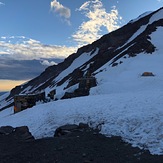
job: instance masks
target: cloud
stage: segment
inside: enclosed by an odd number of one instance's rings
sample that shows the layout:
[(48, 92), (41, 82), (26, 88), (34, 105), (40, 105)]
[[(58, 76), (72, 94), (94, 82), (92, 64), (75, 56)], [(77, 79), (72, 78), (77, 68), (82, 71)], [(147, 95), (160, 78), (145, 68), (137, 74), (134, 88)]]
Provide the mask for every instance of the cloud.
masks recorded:
[(6, 5), (4, 3), (0, 2), (0, 6), (2, 5)]
[[(62, 59), (67, 57), (71, 54), (75, 52), (76, 52), (77, 48), (84, 45), (92, 42), (96, 40), (102, 36), (101, 26), (106, 28), (108, 32), (110, 32), (118, 28), (117, 22), (122, 18), (118, 15), (118, 9), (117, 11), (116, 7), (112, 7), (111, 12), (107, 13), (101, 1), (99, 0), (91, 0), (84, 3), (83, 4), (78, 10), (79, 11), (85, 15), (85, 16), (88, 20), (83, 22), (79, 27), (77, 31), (72, 36), (73, 41), (79, 45), (77, 46), (71, 46), (47, 45), (43, 44), (39, 41), (31, 38), (27, 38), (24, 36), (9, 36), (11, 37), (1, 36), (0, 39), (0, 57), (4, 56), (7, 58), (21, 60), (30, 60), (44, 58), (50, 59), (51, 58), (62, 58)], [(64, 15), (65, 19), (70, 17), (70, 10), (62, 5), (58, 2), (54, 0), (51, 3), (51, 7), (53, 8), (55, 12), (59, 13), (60, 15)], [(48, 63), (46, 64), (50, 64), (52, 63)]]
[(35, 77), (39, 75), (47, 66), (43, 66), (40, 62), (39, 60), (21, 60), (7, 59), (3, 57), (1, 57), (0, 64), (0, 79), (18, 80), (27, 80)]
[(47, 66), (57, 65), (57, 63), (53, 61), (44, 60), (40, 62), (42, 65)]
[(52, 58), (54, 59), (48, 59), (42, 58), (38, 60), (18, 60), (10, 58), (6, 58), (5, 56), (1, 56), (0, 59), (0, 81), (1, 79), (16, 80), (28, 80), (33, 78), (37, 76), (42, 72), (49, 66), (59, 63), (63, 61), (63, 59), (58, 59)]
[[(76, 52), (77, 48), (76, 47), (72, 47), (53, 45), (47, 45), (43, 44), (39, 41), (32, 39), (25, 38), (24, 36), (13, 36), (6, 38), (8, 37), (2, 36), (0, 42), (0, 56), (4, 56), (6, 57), (15, 59), (20, 60), (30, 60), (44, 58), (65, 58), (71, 54), (75, 52)], [(16, 43), (12, 41), (16, 39)]]
[(53, 45), (47, 45), (43, 44), (39, 41), (21, 36), (12, 36), (8, 37), (2, 36), (0, 40), (0, 79), (19, 80), (28, 80), (33, 78), (37, 76), (42, 72), (43, 72), (46, 67), (53, 65), (55, 65), (60, 62), (65, 58), (78, 50), (74, 47), (70, 47)]
[(1, 39), (6, 39), (6, 37), (4, 36), (2, 36)]
[(105, 27), (106, 28), (108, 32), (110, 32), (119, 28), (118, 21), (119, 21), (123, 18), (119, 16), (118, 11), (115, 6), (112, 7), (110, 12), (108, 13), (103, 6), (101, 0), (90, 0), (86, 2), (77, 10), (83, 13), (88, 20), (83, 22), (79, 27), (77, 32), (75, 32), (72, 36), (73, 39), (78, 42), (79, 45), (89, 44), (98, 39), (102, 36), (101, 31), (101, 27)]
[(55, 12), (57, 13), (62, 17), (66, 19), (69, 19), (71, 16), (71, 10), (68, 8), (59, 3), (57, 0), (53, 0), (51, 3), (51, 9)]

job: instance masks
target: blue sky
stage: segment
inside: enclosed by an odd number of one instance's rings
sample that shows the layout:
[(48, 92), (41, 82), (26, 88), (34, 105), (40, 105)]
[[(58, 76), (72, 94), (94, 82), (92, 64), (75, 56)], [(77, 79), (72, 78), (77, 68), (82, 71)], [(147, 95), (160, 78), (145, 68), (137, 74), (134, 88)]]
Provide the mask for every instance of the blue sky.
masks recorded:
[[(163, 0), (139, 0), (135, 1), (127, 0), (84, 0), (42, 0), (44, 1), (36, 0), (0, 0), (0, 71), (0, 91), (2, 90), (3, 80), (28, 80), (36, 76), (43, 71), (44, 68), (55, 63), (61, 61), (55, 59), (62, 59), (73, 53), (79, 47), (92, 42), (98, 39), (103, 35), (119, 28), (146, 11), (153, 11), (163, 6)], [(20, 67), (23, 67), (21, 71), (19, 73)], [(34, 67), (37, 67), (34, 72)]]

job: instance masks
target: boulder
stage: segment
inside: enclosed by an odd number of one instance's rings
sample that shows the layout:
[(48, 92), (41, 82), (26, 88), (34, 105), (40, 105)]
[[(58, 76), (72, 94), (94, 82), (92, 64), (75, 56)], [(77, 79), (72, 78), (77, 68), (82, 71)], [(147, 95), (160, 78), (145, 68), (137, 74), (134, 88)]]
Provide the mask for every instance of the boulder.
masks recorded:
[(30, 132), (29, 131), (28, 127), (26, 126), (22, 126), (20, 127), (16, 127), (14, 133), (14, 137), (19, 140), (22, 141), (27, 141), (34, 140), (34, 138)]
[(80, 123), (78, 124), (80, 125), (72, 124), (67, 124), (56, 129), (54, 136), (55, 137), (66, 135), (72, 132), (77, 131), (82, 131), (84, 129), (89, 128), (88, 124)]
[(0, 128), (0, 134), (2, 134), (6, 135), (11, 134), (14, 130), (15, 129), (11, 126), (3, 126), (1, 127)]
[(13, 139), (19, 141), (29, 141), (34, 140), (34, 138), (30, 132), (29, 131), (28, 127), (26, 126), (17, 127), (15, 128), (11, 126), (4, 126), (0, 127), (0, 135), (7, 135)]
[(79, 123), (79, 127), (80, 129), (84, 129), (89, 128), (89, 125), (84, 123)]
[(56, 129), (54, 136), (58, 136), (65, 135), (77, 129), (78, 129), (78, 125), (72, 124), (69, 124), (62, 126)]

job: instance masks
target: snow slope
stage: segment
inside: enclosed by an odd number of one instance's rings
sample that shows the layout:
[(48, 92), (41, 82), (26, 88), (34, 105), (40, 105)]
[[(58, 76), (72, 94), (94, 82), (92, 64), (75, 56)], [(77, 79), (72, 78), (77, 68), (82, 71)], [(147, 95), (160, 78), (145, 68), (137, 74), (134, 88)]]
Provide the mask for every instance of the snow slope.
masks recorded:
[[(113, 93), (109, 95), (100, 95), (85, 97), (77, 98), (66, 100), (61, 100), (45, 104), (41, 104), (29, 109), (16, 114), (15, 115), (11, 114), (11, 108), (2, 112), (0, 119), (0, 125), (11, 125), (15, 127), (18, 126), (27, 125), (32, 133), (36, 138), (46, 137), (49, 136), (53, 136), (55, 129), (60, 126), (68, 123), (73, 124), (77, 124), (80, 122), (88, 123), (95, 127), (99, 125), (101, 128), (101, 133), (102, 133), (108, 136), (114, 135), (121, 136), (124, 140), (133, 144), (133, 146), (137, 146), (143, 148), (149, 149), (152, 154), (163, 154), (163, 127), (162, 129), (163, 121), (163, 112), (162, 108), (163, 104), (163, 93), (161, 90), (157, 90), (153, 90), (139, 91), (135, 92), (119, 93)], [(6, 112), (10, 113), (7, 116)]]

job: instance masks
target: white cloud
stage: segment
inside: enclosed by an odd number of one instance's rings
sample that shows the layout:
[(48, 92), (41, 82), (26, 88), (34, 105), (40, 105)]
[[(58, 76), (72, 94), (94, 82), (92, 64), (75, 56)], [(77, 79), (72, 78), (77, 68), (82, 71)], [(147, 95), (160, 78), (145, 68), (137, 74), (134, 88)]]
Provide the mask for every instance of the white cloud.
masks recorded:
[(84, 3), (79, 9), (80, 11), (83, 10), (89, 10), (88, 7), (90, 3), (90, 1), (88, 1)]
[[(6, 56), (6, 57), (15, 59), (20, 60), (30, 60), (44, 58), (64, 58), (75, 52), (76, 52), (77, 48), (73, 47), (62, 46), (54, 45), (45, 45), (36, 40), (32, 39), (23, 39), (24, 37), (25, 36), (19, 36), (19, 38), (20, 38), (24, 40), (18, 41), (16, 42), (18, 43), (12, 43), (12, 40), (7, 40), (0, 41), (0, 55)], [(2, 36), (4, 37), (2, 38), (8, 38), (6, 37)], [(14, 37), (17, 38), (18, 38), (18, 37)]]
[[(9, 36), (11, 37), (2, 36), (0, 39), (0, 56), (4, 56), (10, 58), (18, 60), (30, 60), (44, 58), (65, 58), (76, 51), (78, 47), (92, 42), (96, 40), (103, 35), (101, 33), (101, 29), (102, 25), (104, 27), (110, 32), (118, 28), (117, 22), (122, 18), (118, 15), (118, 11), (114, 6), (109, 13), (107, 13), (101, 1), (99, 0), (91, 0), (86, 2), (78, 9), (78, 10), (82, 12), (86, 17), (88, 21), (83, 22), (79, 27), (78, 31), (72, 35), (73, 41), (77, 42), (78, 46), (75, 47), (71, 46), (72, 47), (53, 45), (45, 45), (43, 44), (39, 41), (33, 39), (27, 38), (24, 36)], [(69, 18), (71, 14), (69, 9), (65, 7), (55, 0), (52, 1), (54, 2), (51, 2), (51, 6), (54, 10), (54, 11), (58, 13), (66, 18)], [(54, 64), (50, 62), (50, 63), (46, 62), (41, 62), (44, 64)], [(18, 41), (14, 42), (13, 41), (14, 39)]]
[(0, 51), (0, 55), (4, 55), (9, 53), (5, 51)]
[(6, 39), (6, 37), (4, 36), (2, 36), (1, 39)]
[(6, 5), (4, 3), (0, 2), (0, 5)]
[(122, 19), (123, 18), (119, 16), (118, 11), (114, 5), (109, 13), (108, 13), (103, 6), (101, 0), (90, 0), (86, 2), (77, 10), (85, 14), (86, 18), (88, 18), (88, 21), (84, 21), (80, 26), (78, 29), (78, 31), (72, 35), (72, 38), (76, 41), (77, 41), (79, 45), (81, 45), (91, 43), (96, 40), (100, 38), (102, 35), (101, 33), (100, 35), (101, 29), (101, 27), (105, 27), (106, 28), (108, 32), (110, 32), (119, 28), (118, 21)]
[(59, 14), (60, 16), (66, 18), (64, 19), (69, 19), (71, 15), (71, 10), (68, 8), (59, 3), (57, 0), (53, 0), (51, 3), (51, 9), (55, 12)]
[(57, 65), (57, 63), (53, 61), (51, 61), (51, 62), (47, 60), (43, 60), (42, 62), (41, 60), (41, 64), (45, 66), (48, 66)]

